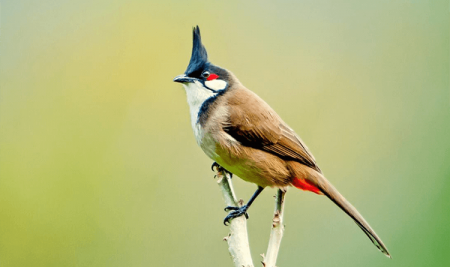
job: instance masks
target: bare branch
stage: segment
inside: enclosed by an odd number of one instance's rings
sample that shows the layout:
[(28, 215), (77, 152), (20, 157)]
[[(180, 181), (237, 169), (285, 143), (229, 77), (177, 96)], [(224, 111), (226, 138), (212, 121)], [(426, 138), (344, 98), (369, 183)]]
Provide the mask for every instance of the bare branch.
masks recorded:
[[(244, 216), (240, 216), (240, 217), (233, 219), (230, 224), (230, 232), (228, 236), (224, 238), (228, 244), (230, 254), (234, 263), (235, 267), (254, 267), (250, 251), (247, 228), (246, 220)], [(220, 170), (218, 168), (214, 168), (216, 172), (217, 181), (222, 192), (223, 197), (227, 206), (238, 206), (238, 202), (235, 196), (231, 180), (228, 173)]]
[(276, 196), (275, 204), (275, 208), (269, 242), (267, 251), (265, 257), (263, 254), (263, 261), (262, 263), (264, 267), (275, 267), (276, 262), (283, 235), (284, 229), (283, 221), (284, 209), (285, 196), (286, 190), (279, 189)]

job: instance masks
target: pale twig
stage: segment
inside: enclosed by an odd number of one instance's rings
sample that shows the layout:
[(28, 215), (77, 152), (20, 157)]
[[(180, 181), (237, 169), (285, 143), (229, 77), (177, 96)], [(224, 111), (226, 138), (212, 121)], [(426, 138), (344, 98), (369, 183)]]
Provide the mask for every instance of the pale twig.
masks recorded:
[(275, 208), (274, 215), (272, 223), (272, 227), (267, 251), (265, 257), (263, 254), (263, 261), (262, 263), (264, 267), (275, 267), (276, 262), (283, 235), (284, 229), (283, 221), (284, 209), (285, 196), (286, 190), (279, 189), (276, 196), (275, 204)]
[[(238, 267), (254, 267), (250, 251), (250, 248), (248, 238), (247, 226), (245, 216), (240, 216), (240, 217), (233, 219), (230, 224), (230, 231), (229, 235), (224, 238), (228, 243), (229, 251), (235, 266)], [(218, 184), (221, 189), (223, 197), (225, 201), (226, 206), (238, 206), (238, 202), (236, 199), (233, 188), (230, 176), (227, 172), (219, 170), (216, 166), (215, 168), (217, 180)]]

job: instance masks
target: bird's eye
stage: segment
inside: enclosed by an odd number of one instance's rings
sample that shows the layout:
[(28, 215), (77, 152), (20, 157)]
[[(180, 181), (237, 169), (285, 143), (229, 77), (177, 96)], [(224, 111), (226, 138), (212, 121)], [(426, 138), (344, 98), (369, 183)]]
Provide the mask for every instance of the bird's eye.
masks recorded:
[(203, 78), (208, 78), (210, 74), (208, 71), (203, 72), (201, 75)]

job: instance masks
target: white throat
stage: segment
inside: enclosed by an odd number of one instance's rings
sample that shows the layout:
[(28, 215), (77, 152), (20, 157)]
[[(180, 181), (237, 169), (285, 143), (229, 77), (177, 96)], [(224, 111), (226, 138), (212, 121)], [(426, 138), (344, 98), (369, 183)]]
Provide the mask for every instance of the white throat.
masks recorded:
[(200, 82), (196, 81), (192, 83), (183, 84), (186, 91), (187, 97), (187, 101), (190, 107), (191, 125), (194, 131), (195, 136), (198, 144), (200, 145), (203, 134), (201, 130), (201, 126), (197, 123), (198, 119), (198, 115), (201, 107), (206, 100), (216, 95), (213, 91), (209, 90), (203, 86)]

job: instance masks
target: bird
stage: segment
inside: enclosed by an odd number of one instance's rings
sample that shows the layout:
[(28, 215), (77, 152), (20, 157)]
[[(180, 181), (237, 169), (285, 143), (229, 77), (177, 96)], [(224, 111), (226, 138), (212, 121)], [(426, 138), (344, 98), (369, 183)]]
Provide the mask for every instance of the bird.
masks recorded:
[(234, 218), (242, 216), (248, 217), (247, 211), (259, 194), (267, 187), (285, 190), (289, 187), (293, 187), (327, 197), (352, 218), (378, 249), (389, 258), (391, 257), (385, 245), (368, 223), (350, 202), (345, 199), (339, 192), (325, 177), (311, 152), (299, 136), (280, 117), (266, 102), (255, 93), (245, 87), (231, 71), (213, 64), (208, 59), (207, 51), (201, 40), (200, 28), (196, 25), (193, 29), (193, 44), (191, 57), (187, 68), (184, 74), (176, 76), (173, 81), (182, 84), (186, 92), (190, 113), (191, 124), (197, 143), (208, 157), (214, 161), (213, 165), (248, 182), (256, 184), (258, 188), (246, 204), (240, 207), (227, 206), (224, 210), (230, 213), (224, 219), (225, 226)]

